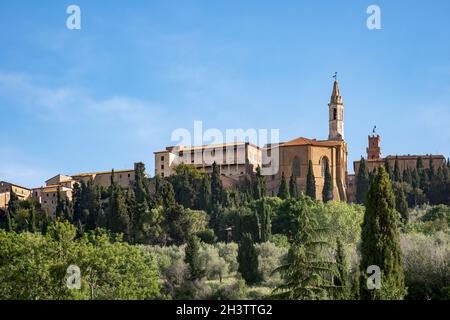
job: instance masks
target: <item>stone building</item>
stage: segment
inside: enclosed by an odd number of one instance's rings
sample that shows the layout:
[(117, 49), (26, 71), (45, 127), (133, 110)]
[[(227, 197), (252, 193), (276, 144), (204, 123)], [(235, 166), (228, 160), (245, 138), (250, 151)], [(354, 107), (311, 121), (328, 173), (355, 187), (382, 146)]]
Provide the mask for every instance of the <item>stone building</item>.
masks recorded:
[(50, 215), (54, 215), (56, 211), (57, 203), (58, 191), (61, 199), (67, 199), (72, 202), (72, 196), (73, 192), (72, 188), (70, 188), (60, 185), (48, 185), (38, 188), (32, 189), (32, 195), (35, 200), (40, 204), (42, 209)]
[(212, 166), (214, 162), (219, 166), (223, 175), (237, 179), (241, 176), (253, 173), (258, 166), (262, 167), (262, 150), (257, 146), (247, 142), (236, 142), (217, 145), (195, 146), (191, 147), (179, 146), (167, 147), (166, 150), (155, 152), (155, 174), (163, 177), (167, 177), (173, 174), (176, 166), (180, 164), (188, 164), (208, 173), (212, 173)]
[(14, 192), (17, 196), (19, 200), (25, 200), (29, 198), (31, 194), (31, 190), (27, 188), (11, 183), (3, 181), (0, 181), (0, 209), (5, 210), (7, 207), (10, 199), (11, 193), (12, 192)]
[(294, 175), (298, 191), (305, 192), (309, 161), (311, 160), (316, 183), (316, 199), (322, 199), (322, 192), (324, 184), (325, 170), (327, 163), (330, 168), (333, 184), (333, 199), (336, 200), (346, 201), (347, 149), (347, 145), (344, 139), (344, 104), (340, 93), (338, 81), (334, 81), (332, 93), (329, 105), (329, 131), (328, 140), (322, 140), (310, 139), (301, 137), (288, 142), (282, 143), (277, 146), (279, 154), (279, 169), (277, 174), (267, 177), (267, 190), (269, 195), (277, 195), (282, 175), (289, 181), (290, 177)]
[[(365, 160), (369, 172), (373, 171), (379, 167), (384, 166), (386, 162), (390, 164), (388, 165), (393, 169), (397, 160), (397, 162), (401, 173), (408, 168), (412, 169), (416, 168), (417, 160), (421, 158), (425, 169), (429, 168), (431, 162), (436, 169), (445, 165), (446, 161), (444, 155), (433, 155), (429, 154), (421, 155), (389, 155), (385, 157), (382, 156), (381, 143), (381, 139), (380, 135), (374, 133), (368, 137), (367, 157)], [(353, 167), (355, 174), (348, 175), (347, 179), (348, 189), (348, 199), (350, 202), (354, 202), (356, 198), (357, 177), (361, 161), (359, 160), (353, 162)]]
[(333, 182), (333, 199), (346, 201), (347, 145), (344, 139), (344, 104), (340, 94), (338, 81), (334, 81), (330, 101), (328, 105), (329, 113), (329, 131), (328, 140), (309, 139), (301, 137), (288, 142), (265, 146), (264, 149), (249, 143), (236, 143), (193, 147), (169, 147), (163, 151), (155, 152), (155, 174), (164, 177), (172, 175), (176, 166), (181, 163), (192, 165), (206, 172), (210, 172), (214, 160), (220, 167), (222, 175), (233, 179), (238, 183), (240, 179), (255, 172), (257, 167), (268, 167), (263, 160), (266, 152), (269, 159), (278, 151), (278, 160), (276, 173), (266, 177), (268, 195), (277, 195), (282, 174), (288, 179), (293, 174), (299, 190), (304, 192), (306, 188), (306, 179), (309, 160), (312, 160), (316, 183), (317, 199), (322, 199), (322, 192), (324, 183), (325, 167), (329, 165)]
[[(70, 176), (59, 174), (45, 181), (47, 185), (32, 189), (32, 197), (40, 203), (42, 208), (50, 215), (52, 215), (56, 212), (57, 198), (57, 193), (60, 193), (61, 198), (72, 201), (73, 191), (73, 186), (77, 183), (93, 181), (95, 185), (107, 188), (110, 186), (111, 182), (112, 171), (102, 171), (104, 172), (82, 173)], [(114, 181), (124, 188), (128, 188), (132, 186), (135, 180), (135, 172), (134, 168), (129, 170), (120, 170), (114, 171)]]

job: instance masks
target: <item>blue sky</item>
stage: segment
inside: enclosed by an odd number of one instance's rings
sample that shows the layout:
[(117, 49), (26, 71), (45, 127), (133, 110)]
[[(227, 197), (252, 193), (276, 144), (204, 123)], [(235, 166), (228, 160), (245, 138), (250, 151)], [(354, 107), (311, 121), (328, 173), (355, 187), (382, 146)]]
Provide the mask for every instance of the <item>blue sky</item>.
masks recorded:
[[(136, 161), (146, 162), (148, 173), (153, 173), (153, 152), (173, 144), (170, 133), (177, 128), (192, 129), (194, 120), (202, 120), (205, 128), (279, 128), (282, 141), (302, 136), (326, 140), (328, 129), (328, 103), (332, 85), (332, 74), (338, 70), (341, 90), (345, 105), (345, 133), (349, 148), (349, 172), (353, 161), (366, 154), (367, 136), (376, 124), (381, 135), (383, 154), (418, 154), (436, 153), (450, 156), (450, 1), (414, 1), (265, 1), (204, 0), (200, 1), (81, 1), (19, 1), (1, 0), (0, 5), (0, 137), (0, 179), (35, 187), (57, 173), (74, 174), (80, 172), (131, 168)], [(82, 13), (82, 30), (66, 29), (66, 8), (71, 4), (80, 5)], [(381, 7), (382, 30), (368, 30), (366, 9), (372, 3)]]

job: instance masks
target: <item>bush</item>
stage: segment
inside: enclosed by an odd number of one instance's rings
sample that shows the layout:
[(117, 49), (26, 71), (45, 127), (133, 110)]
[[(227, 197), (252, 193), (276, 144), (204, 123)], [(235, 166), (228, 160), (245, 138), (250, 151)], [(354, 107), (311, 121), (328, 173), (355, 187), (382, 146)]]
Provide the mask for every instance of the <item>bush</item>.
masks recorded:
[(450, 236), (442, 231), (432, 236), (428, 236), (423, 234), (407, 234), (401, 236), (401, 244), (403, 255), (404, 264), (405, 282), (408, 292), (406, 299), (420, 300), (429, 299), (450, 299), (448, 292), (450, 285)]
[(213, 299), (218, 300), (242, 300), (246, 298), (246, 296), (247, 288), (244, 279), (240, 279), (230, 285), (222, 285), (217, 288), (214, 294)]
[(220, 257), (218, 249), (211, 245), (204, 245), (200, 252), (200, 259), (202, 268), (205, 272), (206, 275), (209, 280), (219, 279), (221, 283), (223, 278), (228, 273), (229, 267), (226, 261), (221, 257)]
[(231, 243), (219, 243), (215, 244), (215, 246), (218, 250), (220, 258), (221, 257), (227, 262), (228, 266), (228, 271), (231, 275), (231, 273), (236, 273), (238, 269), (237, 257), (238, 251), (238, 244), (233, 242)]
[(256, 250), (258, 254), (259, 266), (259, 270), (262, 277), (264, 283), (270, 286), (274, 286), (278, 285), (280, 281), (280, 277), (278, 273), (273, 274), (273, 271), (284, 263), (284, 261), (287, 257), (288, 249), (284, 247), (280, 247), (273, 243), (269, 242), (264, 242), (266, 243), (256, 244)]
[[(75, 240), (76, 230), (70, 223), (56, 221), (49, 229), (48, 235), (8, 232), (0, 231), (0, 299), (17, 299), (21, 300), (54, 299), (149, 299), (160, 297), (159, 293), (158, 274), (156, 265), (152, 255), (120, 241), (112, 242), (106, 233), (99, 232), (98, 235), (87, 235), (80, 239)], [(66, 284), (68, 266), (75, 264), (81, 269), (81, 290), (69, 290)]]

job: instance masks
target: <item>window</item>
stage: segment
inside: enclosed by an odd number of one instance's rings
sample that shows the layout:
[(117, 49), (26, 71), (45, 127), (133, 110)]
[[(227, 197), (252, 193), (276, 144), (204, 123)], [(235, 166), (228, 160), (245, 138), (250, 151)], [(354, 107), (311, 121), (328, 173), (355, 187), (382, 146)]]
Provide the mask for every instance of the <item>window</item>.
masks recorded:
[(337, 120), (337, 110), (335, 107), (333, 110), (333, 120)]
[(128, 174), (128, 178), (132, 177), (131, 176), (131, 174)]
[(292, 173), (294, 176), (295, 177), (300, 177), (300, 161), (298, 157), (295, 157), (292, 164)]
[[(164, 161), (164, 156), (161, 156), (161, 161)], [(181, 153), (181, 152), (180, 151), (180, 153)]]
[(164, 177), (164, 173), (161, 173), (161, 177)]
[(320, 159), (321, 171), (321, 176), (324, 177), (325, 177), (326, 168), (327, 168), (329, 162), (327, 157), (322, 157), (321, 161)]
[(164, 170), (164, 165), (161, 165), (161, 170)]

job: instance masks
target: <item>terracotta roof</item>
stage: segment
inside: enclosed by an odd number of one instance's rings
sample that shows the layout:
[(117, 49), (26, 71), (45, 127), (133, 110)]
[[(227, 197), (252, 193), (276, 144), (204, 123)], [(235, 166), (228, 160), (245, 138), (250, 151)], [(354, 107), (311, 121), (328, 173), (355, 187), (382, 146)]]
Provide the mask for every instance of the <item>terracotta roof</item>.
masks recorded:
[(429, 159), (430, 157), (434, 159), (444, 159), (446, 158), (442, 155), (397, 155), (390, 155), (385, 158), (392, 159), (396, 159), (394, 158), (403, 159), (414, 159), (421, 158), (424, 160)]
[(335, 141), (329, 140), (319, 141), (314, 139), (310, 139), (302, 137), (286, 142), (281, 145), (282, 147), (287, 146), (297, 146), (308, 145), (317, 146), (328, 147), (342, 145), (340, 144), (344, 141)]
[(0, 181), (0, 183), (4, 183), (8, 185), (13, 186), (26, 190), (32, 190), (30, 189), (25, 187), (12, 183), (5, 181)]
[(50, 185), (48, 186), (44, 186), (32, 189), (33, 191), (40, 190), (43, 192), (55, 192), (59, 189), (62, 192), (69, 190), (71, 190), (71, 188), (63, 187), (65, 186), (55, 185)]
[[(82, 177), (96, 175), (111, 174), (112, 170), (110, 171), (97, 172), (89, 173), (81, 173), (73, 175), (72, 177)], [(117, 173), (131, 172), (134, 172), (134, 169), (129, 169), (131, 170), (114, 170), (115, 175)]]

